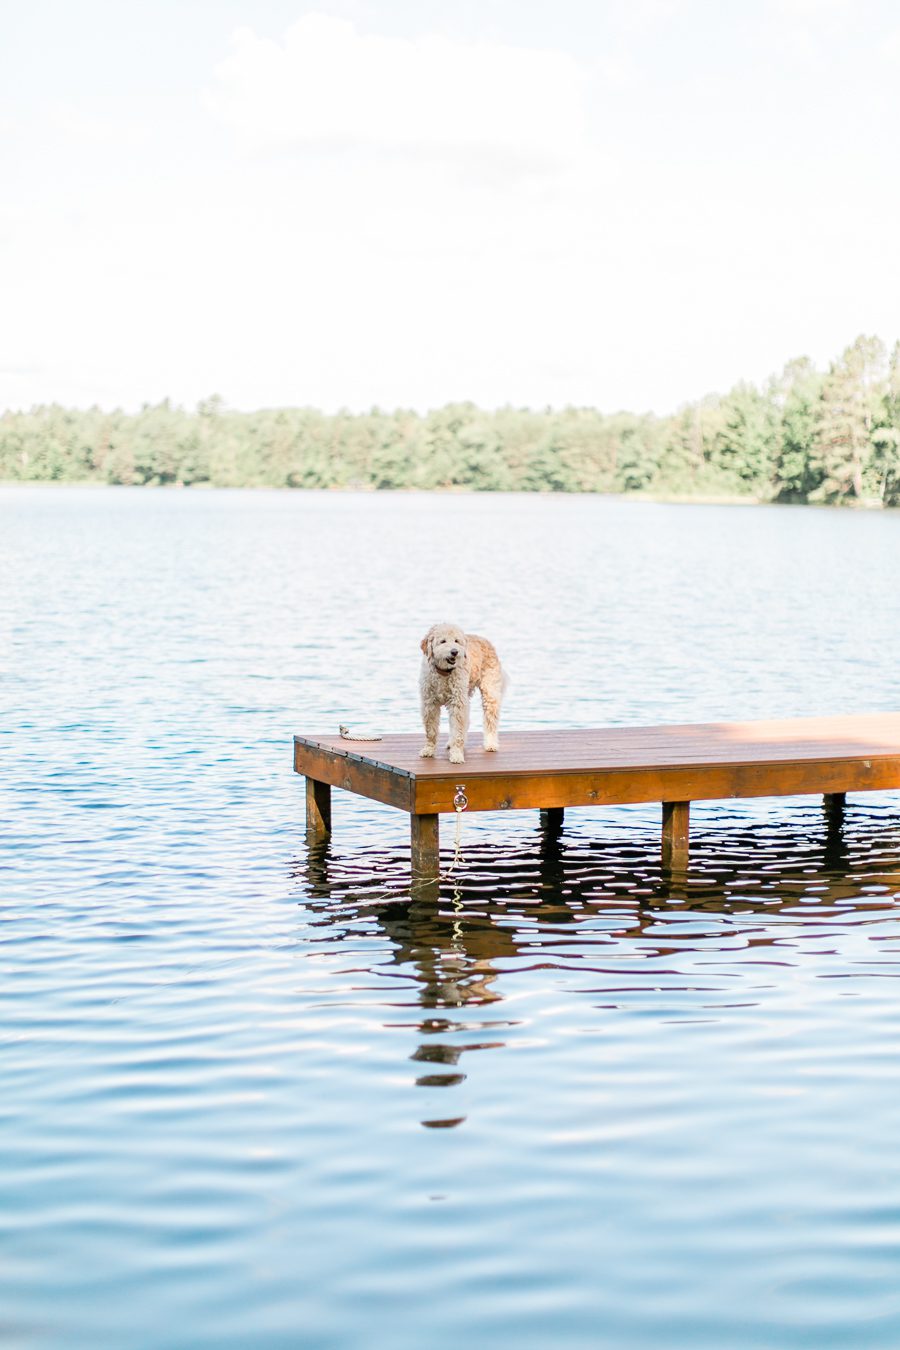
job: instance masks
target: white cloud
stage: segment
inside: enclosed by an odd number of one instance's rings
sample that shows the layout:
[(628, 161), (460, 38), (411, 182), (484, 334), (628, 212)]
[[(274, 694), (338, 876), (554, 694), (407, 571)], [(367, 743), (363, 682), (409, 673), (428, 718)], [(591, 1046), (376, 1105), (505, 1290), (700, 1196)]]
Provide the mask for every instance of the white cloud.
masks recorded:
[(124, 144), (128, 141), (130, 128), (110, 117), (101, 117), (88, 112), (71, 102), (55, 101), (47, 106), (46, 117), (48, 131), (72, 143), (105, 147)]
[(892, 62), (900, 60), (900, 28), (896, 28), (887, 34), (883, 41), (882, 48), (882, 55)]
[(834, 43), (860, 23), (867, 6), (867, 0), (768, 0), (764, 10), (764, 28), (778, 47), (783, 47), (789, 56), (826, 61), (833, 59)]
[(585, 139), (584, 72), (571, 54), (479, 42), (466, 43), (435, 35), (404, 39), (359, 33), (351, 22), (320, 14), (308, 14), (292, 26), (280, 44), (241, 27), (232, 37), (230, 54), (219, 66), (206, 96), (206, 108), (237, 133), (243, 148), (253, 151), (290, 147), (371, 147), (389, 151), (501, 156), (530, 168), (548, 168), (572, 161)]
[(613, 0), (611, 10), (616, 26), (623, 31), (634, 33), (645, 33), (657, 30), (665, 26), (669, 20), (678, 16), (685, 7), (682, 0)]
[(770, 8), (773, 14), (779, 17), (807, 20), (814, 23), (833, 18), (840, 18), (858, 12), (859, 7), (858, 0), (770, 0)]
[[(710, 95), (709, 79), (735, 52), (731, 24), (708, 33), (700, 0), (615, 0), (613, 19), (590, 43), (556, 26), (543, 49), (432, 36), (374, 36), (344, 21), (309, 14), (276, 43), (241, 29), (219, 70), (193, 65), (181, 99), (41, 101), (8, 139), (0, 198), (0, 407), (40, 400), (132, 406), (167, 395), (190, 404), (216, 390), (236, 407), (284, 404), (419, 406), (465, 397), (487, 405), (579, 402), (662, 410), (742, 377), (761, 378), (800, 351), (828, 360), (862, 330), (895, 337), (900, 284), (892, 264), (898, 191), (888, 173), (897, 84), (884, 79), (877, 108), (869, 97), (874, 63), (837, 62), (845, 40), (799, 15), (821, 0), (778, 0), (778, 20), (805, 25), (848, 81), (842, 102), (816, 60), (775, 59), (785, 47), (767, 0), (753, 6), (760, 31)], [(881, 59), (894, 14), (868, 42)], [(273, 11), (263, 3), (252, 11), (260, 28)]]

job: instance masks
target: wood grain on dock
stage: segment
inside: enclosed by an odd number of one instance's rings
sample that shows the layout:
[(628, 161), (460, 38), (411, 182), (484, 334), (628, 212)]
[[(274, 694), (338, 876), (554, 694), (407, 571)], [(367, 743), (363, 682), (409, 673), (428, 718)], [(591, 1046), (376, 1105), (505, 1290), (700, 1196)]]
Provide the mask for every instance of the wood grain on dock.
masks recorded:
[[(664, 856), (673, 867), (687, 862), (687, 805), (694, 800), (820, 793), (834, 800), (849, 792), (900, 788), (900, 713), (877, 713), (771, 721), (515, 731), (502, 731), (500, 752), (484, 752), (478, 736), (470, 736), (464, 765), (451, 764), (442, 750), (435, 759), (420, 759), (422, 733), (387, 735), (378, 742), (353, 742), (332, 735), (294, 736), (294, 768), (313, 784), (310, 827), (321, 834), (329, 806), (323, 788), (339, 787), (407, 811), (413, 818), (414, 852), (418, 833), (414, 818), (454, 811), (453, 798), (462, 783), (470, 810), (542, 809), (559, 820), (565, 807), (658, 801), (664, 804)], [(427, 838), (437, 833), (428, 825)]]

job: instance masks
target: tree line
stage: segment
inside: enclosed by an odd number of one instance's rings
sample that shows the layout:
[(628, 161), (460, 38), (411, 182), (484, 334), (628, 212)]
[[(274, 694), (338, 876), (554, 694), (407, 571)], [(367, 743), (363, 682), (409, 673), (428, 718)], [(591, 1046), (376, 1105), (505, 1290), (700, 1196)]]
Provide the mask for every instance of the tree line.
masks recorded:
[(50, 405), (0, 415), (0, 480), (319, 488), (434, 489), (458, 487), (490, 491), (648, 492), (662, 495), (739, 496), (770, 501), (900, 505), (900, 342), (889, 355), (880, 339), (862, 335), (822, 372), (806, 357), (794, 360), (761, 387), (743, 381), (723, 396), (709, 396), (666, 417), (572, 407), (539, 411), (508, 407), (486, 412), (469, 403), (452, 404), (423, 415), (407, 410), (327, 414), (307, 408), (236, 412), (214, 396), (190, 412), (164, 401), (133, 414), (96, 408), (78, 411)]

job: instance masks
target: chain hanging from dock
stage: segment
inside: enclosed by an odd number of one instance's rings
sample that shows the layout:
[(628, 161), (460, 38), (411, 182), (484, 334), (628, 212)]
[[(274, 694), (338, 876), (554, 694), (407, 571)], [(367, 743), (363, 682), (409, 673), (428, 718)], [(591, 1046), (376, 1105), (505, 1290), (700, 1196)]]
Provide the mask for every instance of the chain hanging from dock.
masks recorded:
[(465, 784), (457, 784), (453, 804), (456, 814), (456, 825), (454, 845), (454, 857), (447, 873), (448, 878), (457, 869), (461, 860), (461, 837), (462, 815), (468, 805), (468, 800), (465, 790)]

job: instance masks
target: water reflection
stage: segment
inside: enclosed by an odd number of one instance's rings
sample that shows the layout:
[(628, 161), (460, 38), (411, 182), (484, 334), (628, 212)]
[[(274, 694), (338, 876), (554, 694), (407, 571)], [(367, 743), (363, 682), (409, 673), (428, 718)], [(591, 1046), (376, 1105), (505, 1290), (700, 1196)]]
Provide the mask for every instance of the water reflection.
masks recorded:
[[(748, 974), (740, 953), (767, 950), (762, 966), (789, 966), (810, 955), (836, 951), (846, 930), (874, 925), (893, 912), (900, 883), (900, 832), (890, 812), (860, 807), (847, 817), (832, 804), (795, 810), (777, 823), (718, 826), (697, 831), (690, 872), (672, 878), (661, 870), (653, 834), (592, 840), (584, 830), (548, 822), (511, 848), (495, 843), (469, 846), (461, 872), (430, 902), (411, 895), (402, 878), (408, 862), (402, 854), (360, 854), (327, 843), (313, 848), (291, 868), (317, 923), (338, 943), (365, 923), (382, 938), (369, 974), (398, 976), (424, 1015), (414, 1025), (420, 1041), (411, 1058), (421, 1070), (414, 1079), (417, 1087), (454, 1089), (466, 1082), (465, 1057), (474, 1051), (502, 1050), (516, 1021), (498, 1018), (499, 1004), (535, 972), (559, 972), (600, 1009), (624, 1012), (649, 995), (678, 1003), (684, 1016), (714, 1016)], [(462, 1124), (466, 1115), (447, 1115), (421, 1121), (422, 1125), (447, 1128)], [(752, 1006), (756, 993), (744, 986), (741, 1006)], [(396, 979), (387, 1005), (396, 1010)]]

